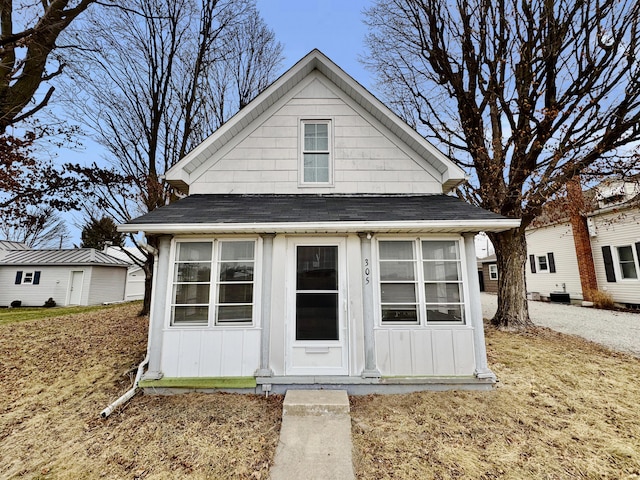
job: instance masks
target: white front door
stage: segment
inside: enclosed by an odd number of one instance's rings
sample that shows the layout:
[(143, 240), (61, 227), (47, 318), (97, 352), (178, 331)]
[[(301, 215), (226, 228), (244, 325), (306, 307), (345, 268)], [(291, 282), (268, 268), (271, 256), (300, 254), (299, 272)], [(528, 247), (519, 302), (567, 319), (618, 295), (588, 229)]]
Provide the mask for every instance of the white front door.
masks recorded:
[(70, 305), (81, 305), (82, 293), (84, 271), (72, 271), (70, 280), (68, 298), (69, 298), (68, 303)]
[(346, 273), (345, 242), (343, 238), (296, 238), (289, 241), (289, 253), (288, 286), (287, 331), (286, 374), (291, 375), (348, 375), (348, 348), (346, 320)]

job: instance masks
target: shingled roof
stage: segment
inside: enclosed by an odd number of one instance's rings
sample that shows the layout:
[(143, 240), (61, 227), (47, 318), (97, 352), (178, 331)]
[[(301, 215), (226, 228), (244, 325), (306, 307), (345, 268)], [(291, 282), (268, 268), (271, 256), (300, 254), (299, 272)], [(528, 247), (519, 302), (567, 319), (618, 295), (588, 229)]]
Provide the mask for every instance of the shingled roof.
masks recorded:
[(180, 229), (180, 231), (207, 231), (206, 226), (226, 226), (229, 231), (250, 230), (257, 231), (263, 228), (266, 232), (280, 225), (308, 225), (307, 231), (321, 231), (321, 226), (331, 226), (331, 230), (364, 228), (375, 227), (374, 230), (400, 231), (400, 224), (406, 224), (403, 230), (423, 230), (433, 226), (443, 231), (504, 230), (518, 225), (520, 220), (513, 220), (468, 204), (454, 197), (443, 195), (226, 195), (201, 194), (190, 196), (137, 218), (120, 227), (121, 231), (173, 232), (178, 230), (174, 227), (190, 225), (192, 229)]

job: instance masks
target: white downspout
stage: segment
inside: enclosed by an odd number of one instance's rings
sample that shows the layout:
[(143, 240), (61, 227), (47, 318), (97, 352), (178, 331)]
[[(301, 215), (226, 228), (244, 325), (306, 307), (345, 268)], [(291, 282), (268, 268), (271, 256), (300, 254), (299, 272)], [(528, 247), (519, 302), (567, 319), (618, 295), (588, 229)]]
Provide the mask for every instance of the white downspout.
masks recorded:
[[(100, 415), (104, 420), (119, 406), (125, 403), (129, 400), (136, 394), (139, 382), (145, 367), (149, 361), (149, 347), (150, 343), (148, 340), (147, 353), (143, 361), (139, 364), (134, 382), (133, 387), (111, 404), (100, 413)], [(139, 245), (154, 256), (154, 261), (153, 270), (154, 278), (156, 278), (156, 273), (158, 261), (158, 250), (143, 242), (139, 242)], [(150, 323), (152, 317), (151, 313), (150, 311), (149, 319)], [(149, 332), (152, 330), (149, 327)]]
[(136, 394), (139, 382), (143, 372), (144, 368), (147, 364), (149, 360), (149, 356), (148, 353), (144, 360), (139, 364), (133, 387), (102, 411), (100, 415), (104, 420), (119, 406), (125, 403), (129, 400)]

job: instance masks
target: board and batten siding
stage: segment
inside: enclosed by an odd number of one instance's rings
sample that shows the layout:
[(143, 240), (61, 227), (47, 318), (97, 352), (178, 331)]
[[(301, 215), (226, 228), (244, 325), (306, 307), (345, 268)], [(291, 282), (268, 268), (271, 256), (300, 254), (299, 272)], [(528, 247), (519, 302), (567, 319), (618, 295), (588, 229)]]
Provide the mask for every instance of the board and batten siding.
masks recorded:
[(120, 302), (124, 300), (127, 272), (127, 268), (121, 268), (93, 266), (91, 270), (90, 287), (88, 294), (88, 305), (94, 305), (111, 302)]
[(228, 377), (253, 376), (260, 363), (260, 330), (256, 328), (237, 328), (201, 329), (196, 328), (188, 329), (181, 329), (169, 328), (164, 331), (161, 363), (163, 372), (166, 377)]
[[(528, 292), (538, 292), (544, 297), (548, 297), (551, 292), (561, 292), (565, 291), (570, 294), (570, 298), (581, 300), (583, 297), (577, 258), (572, 229), (570, 223), (562, 223), (526, 230), (527, 251), (526, 274), (526, 284)], [(552, 274), (549, 270), (541, 272), (537, 267), (535, 273), (532, 272), (529, 256), (543, 256), (553, 252), (556, 272)]]
[(614, 256), (614, 264), (618, 262), (613, 249), (617, 246), (631, 245), (635, 250), (635, 243), (640, 242), (640, 209), (636, 208), (607, 213), (590, 217), (593, 223), (594, 231), (596, 235), (591, 237), (592, 249), (597, 280), (599, 289), (609, 293), (616, 302), (623, 303), (640, 304), (640, 279), (621, 279), (619, 269), (615, 269), (616, 275), (616, 282), (608, 282), (605, 269), (602, 247), (609, 246)]
[(375, 331), (377, 366), (383, 376), (470, 376), (474, 374), (475, 366), (475, 357), (473, 341), (473, 329), (466, 326), (458, 327), (439, 327), (400, 329), (379, 327)]
[[(266, 193), (281, 194), (306, 193), (442, 193), (441, 176), (429, 163), (420, 158), (384, 126), (319, 72), (314, 72), (287, 96), (272, 105), (266, 115), (260, 117), (246, 131), (247, 135), (238, 135), (218, 151), (211, 153), (214, 162), (206, 162), (191, 174), (190, 194)], [(333, 186), (299, 186), (300, 130), (301, 120), (329, 119), (332, 123)]]

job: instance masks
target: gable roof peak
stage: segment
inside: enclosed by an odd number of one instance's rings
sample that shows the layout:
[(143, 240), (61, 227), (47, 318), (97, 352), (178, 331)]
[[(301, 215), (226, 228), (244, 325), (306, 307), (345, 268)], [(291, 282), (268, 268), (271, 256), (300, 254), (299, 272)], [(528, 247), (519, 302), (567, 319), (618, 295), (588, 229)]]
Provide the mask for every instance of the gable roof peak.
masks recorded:
[(263, 115), (269, 108), (286, 95), (297, 85), (313, 72), (317, 70), (359, 105), (435, 168), (442, 175), (441, 182), (445, 194), (465, 181), (465, 172), (359, 83), (318, 49), (314, 48), (269, 86), (170, 169), (165, 174), (166, 181), (184, 193), (188, 193), (190, 184), (196, 180), (191, 175), (211, 157), (212, 153), (218, 150), (247, 127), (257, 118)]

